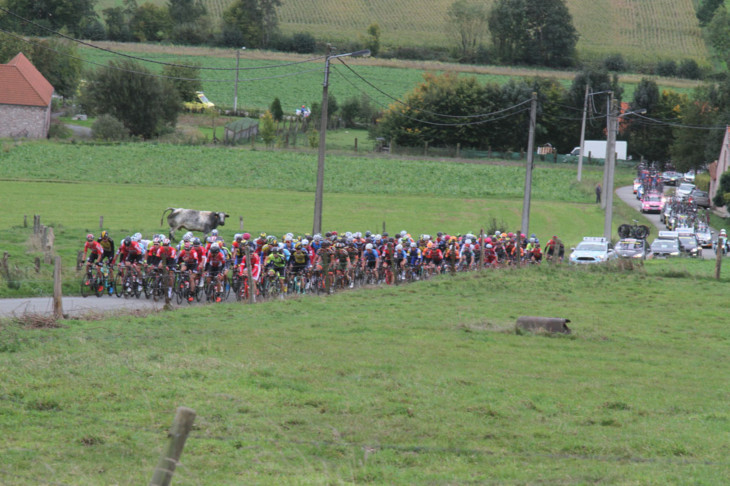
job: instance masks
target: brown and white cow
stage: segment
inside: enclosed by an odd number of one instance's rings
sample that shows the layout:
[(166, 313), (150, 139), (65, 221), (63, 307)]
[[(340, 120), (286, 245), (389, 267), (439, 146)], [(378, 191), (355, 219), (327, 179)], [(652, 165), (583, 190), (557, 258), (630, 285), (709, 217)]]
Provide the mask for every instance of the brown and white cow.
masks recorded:
[(226, 217), (230, 215), (224, 212), (203, 211), (170, 207), (163, 211), (160, 224), (162, 225), (165, 213), (171, 211), (167, 217), (167, 221), (170, 228), (169, 234), (170, 239), (174, 239), (175, 231), (183, 228), (192, 231), (199, 231), (207, 234), (219, 226), (224, 226)]

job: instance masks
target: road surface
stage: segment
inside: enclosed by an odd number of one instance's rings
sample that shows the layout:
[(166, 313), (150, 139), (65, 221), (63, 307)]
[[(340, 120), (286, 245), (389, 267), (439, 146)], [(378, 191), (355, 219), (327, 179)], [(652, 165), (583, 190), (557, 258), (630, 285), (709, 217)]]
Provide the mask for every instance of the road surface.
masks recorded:
[[(94, 296), (86, 297), (62, 297), (63, 313), (74, 318), (90, 313), (137, 310), (142, 309), (160, 309), (164, 308), (164, 302), (156, 302), (142, 298), (138, 299), (128, 299), (105, 296), (98, 298)], [(49, 296), (39, 298), (24, 298), (0, 299), (0, 318), (17, 317), (28, 314), (53, 315), (53, 300)]]

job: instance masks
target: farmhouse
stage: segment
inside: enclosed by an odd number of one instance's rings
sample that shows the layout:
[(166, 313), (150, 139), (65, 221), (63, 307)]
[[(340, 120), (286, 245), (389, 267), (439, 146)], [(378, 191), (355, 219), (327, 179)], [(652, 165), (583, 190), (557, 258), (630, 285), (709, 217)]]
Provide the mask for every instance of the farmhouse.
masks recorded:
[(0, 64), (0, 138), (6, 137), (19, 138), (47, 138), (51, 117), (51, 101), (54, 88), (23, 54), (19, 53), (8, 64)]

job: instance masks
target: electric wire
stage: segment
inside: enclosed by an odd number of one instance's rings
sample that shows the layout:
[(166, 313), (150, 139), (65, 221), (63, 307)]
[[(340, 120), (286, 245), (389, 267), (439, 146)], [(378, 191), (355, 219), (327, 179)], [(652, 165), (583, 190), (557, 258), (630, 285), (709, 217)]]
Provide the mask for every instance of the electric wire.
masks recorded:
[(294, 65), (324, 59), (326, 56), (319, 56), (303, 60), (264, 66), (234, 67), (219, 68), (217, 67), (202, 67), (172, 63), (135, 56), (99, 46), (93, 44), (67, 35), (36, 23), (17, 14), (1, 6), (0, 11), (7, 13), (29, 24), (55, 35), (87, 47), (100, 50), (115, 55), (135, 60), (168, 66), (195, 69), (217, 71), (240, 71), (264, 69), (272, 69)]
[[(70, 54), (59, 51), (43, 44), (26, 39), (4, 29), (0, 28), (0, 32), (27, 43), (82, 62), (104, 68), (112, 69), (118, 71), (158, 78), (187, 81), (199, 81), (213, 83), (232, 83), (236, 80), (230, 79), (210, 79), (190, 78), (175, 76), (171, 76), (147, 72), (126, 69), (112, 64), (103, 64), (77, 57)], [(316, 68), (275, 75), (252, 78), (239, 78), (238, 82), (247, 82), (267, 80), (287, 77), (314, 72), (320, 72), (324, 69), (321, 66)]]
[[(438, 113), (423, 109), (418, 109), (418, 111), (436, 116), (447, 118), (480, 118), (502, 113), (519, 106), (529, 103), (532, 100), (528, 99), (516, 105), (489, 113), (469, 115), (454, 115)], [(341, 58), (337, 58), (346, 68), (358, 78), (374, 89), (388, 98), (411, 109), (416, 109), (411, 107), (406, 103), (399, 99), (387, 93), (366, 79), (354, 70)]]

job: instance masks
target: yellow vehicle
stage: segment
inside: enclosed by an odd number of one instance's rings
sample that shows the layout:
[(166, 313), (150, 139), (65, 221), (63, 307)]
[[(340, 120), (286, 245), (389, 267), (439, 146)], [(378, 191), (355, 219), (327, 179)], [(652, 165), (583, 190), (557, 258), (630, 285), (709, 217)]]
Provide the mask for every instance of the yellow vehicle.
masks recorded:
[(187, 102), (184, 102), (184, 107), (187, 111), (194, 112), (202, 112), (208, 109), (215, 108), (215, 104), (210, 101), (205, 95), (202, 91), (196, 91), (196, 100)]

